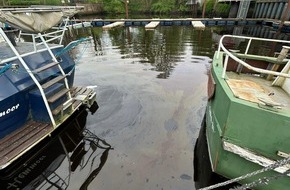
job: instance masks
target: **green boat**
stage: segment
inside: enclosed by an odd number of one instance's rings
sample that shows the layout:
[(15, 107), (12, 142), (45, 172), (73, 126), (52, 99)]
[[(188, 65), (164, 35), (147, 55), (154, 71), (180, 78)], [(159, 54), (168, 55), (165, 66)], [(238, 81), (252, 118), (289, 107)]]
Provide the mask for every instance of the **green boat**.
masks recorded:
[(195, 148), (194, 164), (195, 170), (195, 179), (197, 187), (205, 190), (214, 189), (228, 189), (228, 185), (235, 181), (233, 189), (290, 190), (290, 184), (290, 117), (290, 61), (288, 52), (290, 48), (290, 41), (240, 36), (226, 35), (221, 37), (218, 49), (215, 53), (209, 74), (208, 87), (208, 103), (205, 116)]

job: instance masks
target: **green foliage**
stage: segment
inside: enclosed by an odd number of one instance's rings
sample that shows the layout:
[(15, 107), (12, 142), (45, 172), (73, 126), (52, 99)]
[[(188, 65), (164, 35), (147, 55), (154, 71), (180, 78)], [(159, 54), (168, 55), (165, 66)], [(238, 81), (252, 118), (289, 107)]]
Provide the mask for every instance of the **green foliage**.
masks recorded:
[(151, 11), (159, 13), (170, 13), (172, 11), (176, 10), (175, 4), (175, 0), (161, 0), (159, 1), (158, 1), (152, 4), (151, 9)]
[[(173, 12), (183, 12), (190, 11), (190, 7), (186, 4), (188, 0), (129, 0), (128, 6), (129, 12), (133, 13), (148, 12), (163, 14), (169, 14)], [(103, 10), (107, 13), (114, 15), (115, 14), (125, 13), (125, 0), (84, 0), (81, 2), (88, 3), (103, 3)], [(215, 10), (215, 13), (213, 13), (214, 3), (215, 5), (216, 0), (206, 0), (206, 17), (217, 16), (223, 16), (227, 15), (230, 9), (230, 4), (226, 3), (218, 3)], [(61, 0), (2, 0), (3, 4), (10, 5), (29, 5), (36, 4), (57, 5), (62, 5)], [(200, 7), (200, 11), (202, 11), (202, 7)]]
[(102, 0), (87, 0), (84, 2), (91, 3), (102, 3)]
[(183, 12), (184, 11), (188, 11), (189, 9), (189, 7), (184, 4), (180, 4), (178, 10), (179, 11)]
[(216, 12), (217, 12), (222, 16), (227, 15), (228, 15), (228, 14), (230, 10), (230, 4), (224, 3), (219, 3), (218, 5), (217, 3)]
[(109, 14), (118, 13), (124, 13), (125, 11), (125, 6), (124, 1), (120, 0), (103, 0), (104, 10), (106, 12), (111, 13)]
[(215, 0), (207, 0), (206, 7), (206, 13), (210, 13), (210, 15), (214, 7)]

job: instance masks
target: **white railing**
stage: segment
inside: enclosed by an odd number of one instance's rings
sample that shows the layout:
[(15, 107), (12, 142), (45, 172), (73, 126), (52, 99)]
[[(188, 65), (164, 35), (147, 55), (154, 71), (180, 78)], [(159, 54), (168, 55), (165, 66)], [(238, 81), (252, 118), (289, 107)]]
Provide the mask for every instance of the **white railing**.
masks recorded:
[[(8, 58), (4, 60), (0, 60), (0, 65), (9, 61), (15, 60), (18, 59), (30, 76), (38, 88), (40, 92), (46, 108), (50, 119), (53, 126), (56, 127), (56, 122), (54, 118), (48, 102), (46, 96), (42, 87), (38, 80), (30, 70), (23, 58), (24, 57), (33, 53), (41, 51), (48, 51), (52, 58), (53, 62), (58, 62), (56, 58), (52, 52), (50, 47), (49, 47), (48, 43), (54, 40), (59, 39), (59, 46), (61, 43), (64, 35), (66, 30), (67, 30), (68, 19), (64, 19), (64, 26), (60, 27), (59, 30), (44, 34), (39, 33), (37, 34), (22, 33), (20, 32), (19, 36), (19, 40), (21, 35), (27, 35), (32, 37), (32, 41), (34, 49), (34, 51), (23, 54), (20, 54), (11, 42), (5, 33), (4, 31), (0, 26), (0, 36), (2, 36), (11, 49), (15, 55), (15, 56)], [(66, 75), (60, 65), (58, 65), (58, 67), (62, 75), (64, 76)], [(37, 46), (41, 45), (42, 43), (45, 47), (40, 50), (37, 49)], [(65, 79), (65, 85), (67, 89), (69, 89), (68, 82), (66, 78)], [(38, 43), (36, 43), (38, 37), (42, 41)], [(69, 99), (71, 99), (71, 95), (72, 94), (68, 93), (69, 97)]]
[[(18, 40), (22, 39), (21, 38), (21, 36), (31, 36), (32, 45), (33, 47), (33, 51), (28, 52), (21, 54), (19, 54), (20, 57), (24, 57), (35, 53), (38, 52), (46, 51), (47, 49), (47, 47), (43, 48), (36, 48), (40, 46), (40, 45), (44, 45), (45, 47), (45, 43), (48, 44), (53, 41), (58, 40), (58, 43), (54, 45), (58, 45), (57, 44), (60, 46), (55, 46), (54, 48), (61, 46), (63, 46), (62, 44), (64, 35), (66, 31), (67, 29), (68, 31), (67, 25), (68, 27), (69, 18), (65, 18), (63, 21), (63, 25), (60, 27), (55, 27), (53, 28), (54, 30), (50, 32), (41, 34), (39, 33), (40, 34), (25, 33), (21, 31), (19, 31)], [(0, 65), (14, 60), (18, 59), (18, 56), (15, 56), (0, 60)], [(0, 38), (4, 38), (5, 33), (4, 33), (0, 35)], [(42, 41), (41, 37), (44, 37), (42, 38), (46, 40), (44, 41)], [(36, 41), (40, 41), (36, 39), (40, 39), (41, 43)]]
[[(64, 36), (66, 30), (68, 30), (67, 28), (69, 20), (69, 18), (64, 18), (63, 21), (62, 25), (58, 27), (52, 27), (53, 31), (47, 32), (49, 33), (44, 33), (40, 35), (40, 34), (37, 35), (29, 33), (25, 33), (20, 31), (18, 39), (19, 38), (20, 40), (21, 36), (31, 36), (35, 52), (36, 50), (37, 52), (37, 46), (39, 46), (45, 43), (49, 43), (53, 41), (58, 40), (58, 44), (61, 45), (63, 40), (63, 36)], [(36, 39), (40, 38), (41, 35), (45, 40), (45, 42), (41, 40), (41, 42), (37, 43), (38, 40)]]
[[(54, 127), (56, 124), (54, 118), (48, 103), (47, 99), (43, 90), (41, 86), (41, 85), (33, 74), (32, 72), (28, 72), (31, 78), (37, 86), (40, 91), (41, 94), (44, 101), (45, 106), (48, 112), (50, 118), (53, 125)], [(2, 36), (8, 44), (9, 45), (11, 49), (19, 60), (25, 69), (28, 71), (30, 70), (23, 58), (20, 55), (16, 49), (10, 41), (1, 27), (0, 29), (0, 35), (2, 35)]]
[[(247, 55), (253, 40), (259, 41), (276, 42), (286, 44), (290, 44), (290, 41), (280, 40), (271, 39), (261, 38), (251, 37), (241, 36), (229, 35), (225, 35), (221, 37), (219, 44), (217, 58), (218, 59), (221, 54), (220, 53), (221, 49), (225, 54), (224, 67), (223, 66), (222, 78), (225, 78), (225, 75), (227, 68), (228, 61), (229, 57), (231, 58), (248, 69), (262, 74), (266, 74), (278, 76), (283, 77), (290, 78), (290, 75), (285, 73), (273, 71), (268, 70), (255, 67), (252, 66), (247, 63), (236, 56), (232, 53), (228, 49), (224, 47), (223, 42), (224, 38), (244, 39), (245, 39), (249, 40), (245, 51), (243, 55)], [(288, 60), (288, 63), (290, 64), (290, 60)]]

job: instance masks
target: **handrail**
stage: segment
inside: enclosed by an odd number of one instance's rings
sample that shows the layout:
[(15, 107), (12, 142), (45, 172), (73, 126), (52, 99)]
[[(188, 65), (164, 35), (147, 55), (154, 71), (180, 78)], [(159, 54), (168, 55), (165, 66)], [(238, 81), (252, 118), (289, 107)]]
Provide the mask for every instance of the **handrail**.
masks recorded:
[[(20, 57), (25, 57), (31, 55), (35, 53), (46, 51), (48, 50), (45, 48), (37, 50), (34, 52), (30, 52), (22, 54), (19, 54)], [(0, 60), (0, 65), (3, 64), (7, 63), (8, 62), (13, 61), (19, 58), (17, 56), (13, 56), (15, 57), (12, 57)], [(63, 47), (63, 45), (58, 45), (56, 46), (50, 47), (50, 49), (55, 49), (61, 47)]]
[[(47, 50), (52, 58), (52, 59), (54, 62), (58, 62), (57, 58), (55, 56), (49, 47), (42, 35), (40, 33), (38, 34), (40, 38), (43, 42), (47, 49)], [(58, 67), (60, 71), (63, 76), (67, 76), (66, 75), (61, 66), (58, 64)], [(69, 89), (68, 81), (66, 77), (64, 79), (66, 88)], [(70, 92), (68, 92), (70, 100), (72, 98)]]
[[(59, 39), (58, 45), (62, 44), (63, 38), (64, 35), (66, 30), (68, 30), (67, 25), (68, 27), (68, 23), (69, 19), (67, 16), (67, 18), (63, 18), (63, 25), (62, 27), (58, 27), (57, 30), (56, 30), (46, 33), (35, 35), (36, 34), (22, 32), (20, 31), (19, 35), (19, 39), (21, 35), (27, 36), (31, 36), (34, 47), (34, 50), (36, 53), (37, 49), (36, 47), (43, 44), (53, 41)], [(39, 38), (41, 36), (48, 39), (45, 40), (45, 43), (41, 40), (43, 42), (37, 43), (36, 44), (36, 39)]]
[(234, 60), (241, 64), (248, 69), (259, 73), (266, 74), (274, 75), (283, 77), (290, 78), (290, 75), (288, 74), (283, 73), (274, 71), (270, 71), (268, 70), (255, 67), (254, 67), (250, 65), (244, 61), (240, 59), (234, 55), (224, 47), (223, 43), (223, 39), (227, 37), (234, 38), (245, 39), (249, 39), (249, 40), (245, 53), (246, 56), (247, 54), (251, 44), (252, 40), (266, 41), (270, 42), (274, 42), (285, 43), (290, 44), (290, 41), (281, 40), (269, 39), (263, 38), (249, 37), (243, 36), (229, 35), (225, 35), (221, 37), (219, 44), (217, 58), (219, 58), (221, 49), (226, 53), (226, 56), (223, 70), (222, 77), (223, 78), (225, 78), (225, 75), (227, 67), (228, 58), (230, 57)]
[[(40, 51), (42, 51), (37, 49), (37, 46), (42, 44), (45, 46), (44, 50), (47, 50), (52, 58), (53, 62), (58, 62), (55, 56), (47, 43), (51, 41), (59, 38), (60, 40), (59, 45), (62, 43), (63, 37), (67, 29), (68, 19), (64, 19), (64, 26), (57, 31), (49, 32), (51, 33), (41, 34), (42, 33), (34, 34), (24, 33), (20, 32), (19, 37), (22, 35), (27, 35), (32, 37), (32, 41), (34, 49), (34, 50), (25, 54), (20, 54), (10, 41), (5, 33), (1, 27), (0, 30), (0, 34), (8, 44), (10, 48), (16, 56), (3, 60), (0, 61), (0, 65), (1, 64), (5, 61), (10, 60), (14, 60), (18, 59), (26, 71), (30, 71), (30, 70), (23, 58), (26, 55)], [(37, 79), (34, 75), (33, 72), (28, 72), (29, 75), (36, 85), (39, 90), (50, 119), (51, 123), (52, 123), (53, 127), (56, 127), (56, 122), (54, 118), (47, 99), (43, 89), (41, 85)], [(58, 67), (60, 71), (63, 76), (67, 76), (66, 75), (61, 66), (58, 63)], [(66, 77), (64, 78), (65, 86), (68, 90), (69, 88), (68, 81)], [(36, 43), (36, 38), (40, 38), (41, 42), (40, 43)], [(71, 94), (72, 93), (68, 92), (69, 99), (72, 99)], [(56, 35), (52, 37), (53, 34), (59, 34), (57, 33), (61, 33), (60, 35)], [(47, 37), (50, 39), (45, 39), (45, 37)]]
[[(37, 86), (40, 92), (43, 99), (44, 103), (49, 115), (51, 121), (54, 127), (56, 124), (56, 123), (54, 119), (53, 115), (50, 108), (46, 97), (44, 91), (41, 86), (37, 79), (36, 78), (33, 74), (32, 72), (28, 72), (28, 73), (34, 82)], [(22, 57), (20, 55), (16, 49), (8, 38), (5, 34), (1, 27), (0, 30), (0, 35), (2, 35), (2, 36), (8, 44), (23, 66), (26, 70), (29, 70), (29, 68)]]
[[(52, 47), (55, 48), (62, 46), (63, 37), (67, 29), (69, 18), (64, 18), (63, 23), (64, 21), (64, 25), (62, 27), (58, 27), (58, 30), (43, 34), (41, 34), (43, 37), (48, 38), (50, 38), (46, 40), (46, 43), (50, 42), (54, 40), (59, 39), (59, 46)], [(22, 54), (19, 54), (20, 57), (24, 57), (32, 54), (37, 52), (46, 51), (47, 49), (48, 48), (41, 49), (37, 48), (37, 46), (42, 45), (44, 45), (43, 41), (39, 43), (36, 42), (36, 39), (41, 37), (38, 35), (29, 33), (25, 33), (20, 30), (18, 38), (19, 38), (19, 40), (21, 35), (26, 36), (31, 36), (32, 40), (33, 48), (34, 46), (34, 51)], [(3, 60), (0, 60), (0, 65), (5, 63), (11, 61), (18, 59), (18, 56), (14, 56)], [(0, 37), (2, 36), (1, 34)]]

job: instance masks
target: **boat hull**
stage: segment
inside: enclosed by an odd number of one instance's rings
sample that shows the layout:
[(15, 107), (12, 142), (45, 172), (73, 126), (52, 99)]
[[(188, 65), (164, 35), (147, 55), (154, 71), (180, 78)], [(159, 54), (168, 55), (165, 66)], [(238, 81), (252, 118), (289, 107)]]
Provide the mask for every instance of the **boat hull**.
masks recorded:
[[(14, 162), (6, 168), (0, 171), (0, 189), (34, 189), (46, 179), (50, 175), (56, 170), (63, 161), (67, 157), (63, 148), (65, 146), (67, 152), (72, 152), (82, 139), (82, 132), (85, 127), (88, 113), (86, 106), (81, 106), (79, 110), (78, 110), (69, 118), (56, 130), (49, 136), (44, 139), (32, 149), (24, 154), (23, 156)], [(63, 146), (59, 140), (60, 137), (63, 141), (64, 145)]]
[[(18, 60), (15, 60), (9, 63), (19, 65), (18, 70), (14, 71), (10, 69), (3, 74), (0, 78), (0, 85), (6, 89), (1, 90), (0, 97), (0, 139), (21, 127), (25, 124), (27, 120), (32, 119), (37, 121), (46, 122), (50, 122), (49, 117), (38, 89), (26, 70), (23, 68)], [(31, 70), (33, 70), (52, 60), (47, 50), (43, 52), (40, 52), (24, 57), (24, 59), (29, 65)], [(70, 87), (73, 85), (74, 77), (74, 72), (75, 62), (71, 59), (67, 53), (63, 53), (59, 59), (61, 60), (60, 64), (66, 74), (71, 73), (67, 76), (68, 84)], [(56, 68), (52, 68), (38, 75), (37, 74), (38, 79), (43, 82), (51, 80), (55, 76), (61, 75), (60, 70)], [(62, 48), (58, 48), (53, 50), (54, 53), (58, 52), (62, 50)], [(51, 92), (56, 93), (57, 89)]]
[[(211, 159), (209, 152), (206, 131), (206, 114), (201, 125), (198, 138), (195, 144), (194, 153), (194, 177), (195, 185), (196, 189), (202, 188), (217, 184), (228, 180), (228, 179), (214, 172), (212, 168)], [(236, 183), (232, 183), (232, 184), (216, 188), (214, 189), (218, 190), (222, 190), (229, 189), (240, 185)]]
[[(215, 55), (209, 80), (213, 80), (208, 84), (212, 84), (211, 89), (214, 88), (214, 92), (210, 97), (207, 107), (205, 120), (207, 145), (212, 172), (216, 173), (226, 178), (231, 179), (236, 178), (261, 169), (270, 163), (283, 159), (277, 153), (278, 151), (289, 152), (290, 146), (288, 142), (289, 138), (289, 117), (287, 111), (275, 111), (270, 108), (261, 107), (256, 103), (245, 101), (234, 96), (225, 79), (221, 78), (222, 68), (222, 61), (217, 59)], [(290, 188), (290, 178), (286, 176), (270, 181), (267, 185), (258, 186), (253, 189), (271, 190), (274, 189), (285, 190)], [(250, 183), (256, 180), (264, 178), (270, 178), (281, 174), (276, 171), (270, 171), (246, 179), (238, 182), (242, 184)], [(239, 148), (246, 153), (232, 149), (226, 149), (226, 143)], [(265, 160), (270, 162), (263, 162)]]

